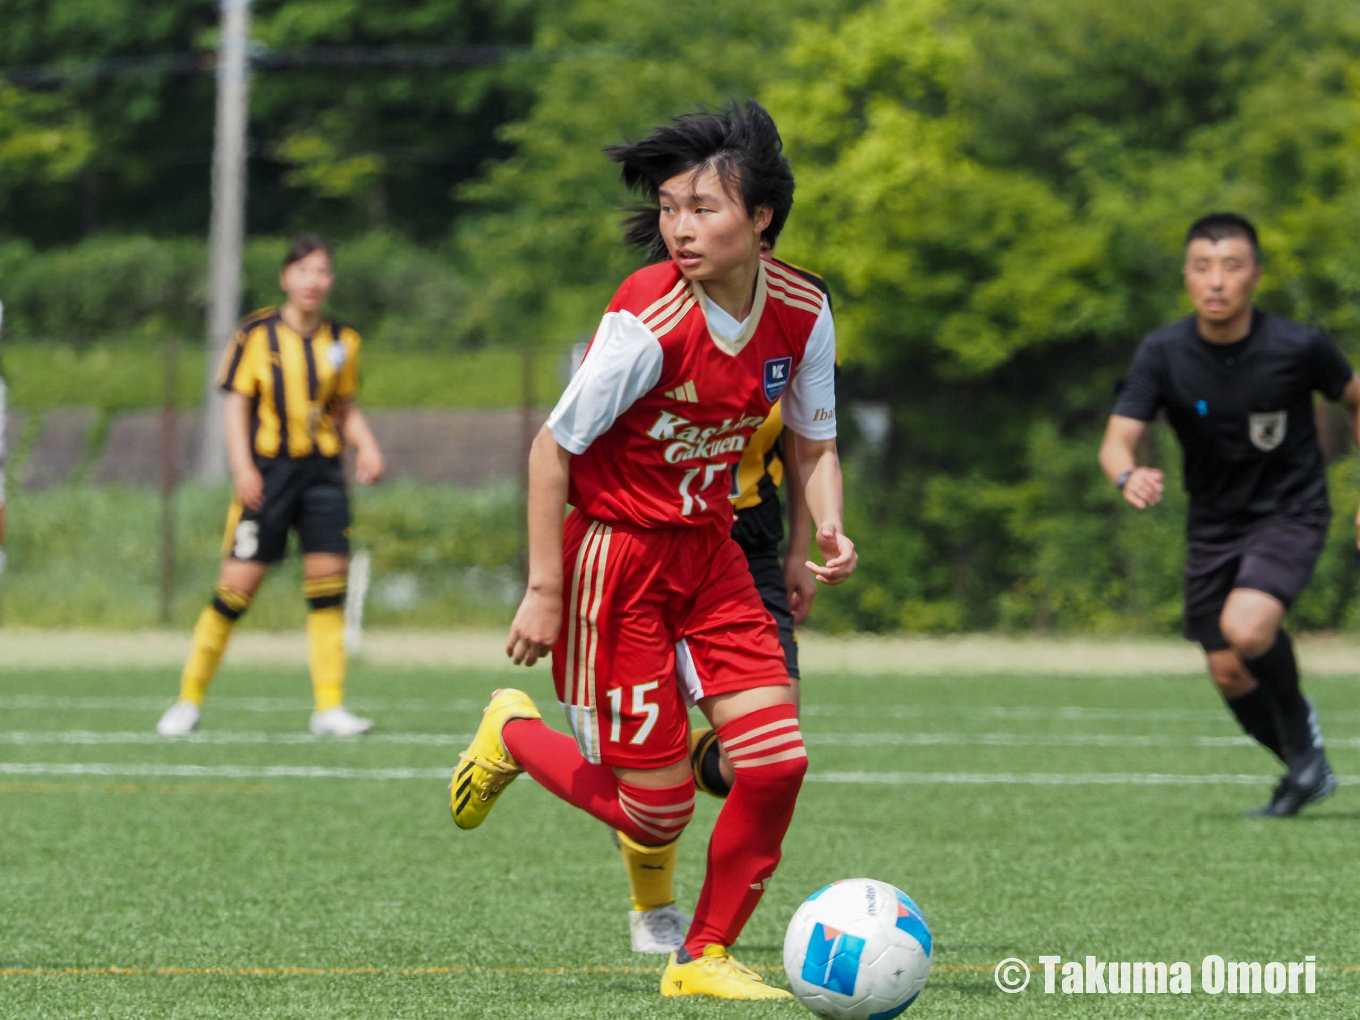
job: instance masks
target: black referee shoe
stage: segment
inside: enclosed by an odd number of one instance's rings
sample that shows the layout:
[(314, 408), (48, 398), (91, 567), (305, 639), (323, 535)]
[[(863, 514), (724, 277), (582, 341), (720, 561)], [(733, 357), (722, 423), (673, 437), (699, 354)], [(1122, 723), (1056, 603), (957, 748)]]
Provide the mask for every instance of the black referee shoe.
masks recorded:
[(1291, 769), (1291, 773), (1280, 780), (1268, 804), (1249, 813), (1250, 817), (1291, 817), (1297, 815), (1304, 806), (1317, 802), (1331, 795), (1337, 789), (1337, 779), (1324, 754), (1319, 748), (1312, 753), (1304, 766), (1298, 769)]

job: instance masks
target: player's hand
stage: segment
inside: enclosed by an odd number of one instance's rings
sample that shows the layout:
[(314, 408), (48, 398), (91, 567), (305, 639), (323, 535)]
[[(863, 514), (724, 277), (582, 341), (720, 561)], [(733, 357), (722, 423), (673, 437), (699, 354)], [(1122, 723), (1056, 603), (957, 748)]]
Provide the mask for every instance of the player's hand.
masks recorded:
[(364, 485), (378, 483), (385, 474), (386, 466), (385, 461), (377, 445), (370, 445), (359, 448), (356, 455), (355, 470), (356, 481)]
[(1163, 493), (1163, 472), (1157, 469), (1145, 467), (1138, 467), (1133, 470), (1122, 489), (1123, 498), (1136, 508), (1142, 510), (1157, 504), (1161, 500)]
[(817, 593), (816, 577), (805, 562), (799, 561), (795, 557), (791, 557), (785, 563), (784, 576), (788, 599), (795, 626), (801, 625), (808, 615)]
[(556, 642), (561, 626), (561, 593), (529, 588), (513, 620), (506, 649), (508, 655), (516, 665), (532, 666), (537, 660), (546, 656)]
[(854, 544), (841, 530), (838, 524), (825, 523), (816, 532), (816, 542), (826, 562), (824, 566), (820, 566), (810, 560), (804, 563), (815, 576), (818, 582), (828, 584), (838, 584), (850, 576), (856, 568), (858, 559)]
[(264, 485), (261, 473), (252, 463), (233, 471), (234, 492), (237, 500), (244, 508), (257, 512), (264, 506)]

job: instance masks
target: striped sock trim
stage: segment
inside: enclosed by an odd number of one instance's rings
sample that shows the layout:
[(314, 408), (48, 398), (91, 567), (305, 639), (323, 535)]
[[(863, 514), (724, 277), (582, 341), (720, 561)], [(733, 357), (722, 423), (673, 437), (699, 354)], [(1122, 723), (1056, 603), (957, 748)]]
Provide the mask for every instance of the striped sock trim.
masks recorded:
[(694, 805), (694, 787), (691, 780), (673, 787), (656, 789), (620, 782), (618, 788), (619, 804), (625, 816), (635, 827), (635, 831), (627, 834), (638, 842), (653, 844), (668, 843), (678, 838), (692, 816)]
[(733, 766), (739, 774), (745, 770), (757, 769), (807, 758), (795, 707), (791, 705), (780, 705), (756, 711), (719, 728), (719, 736)]
[(690, 756), (691, 766), (697, 789), (716, 797), (725, 798), (730, 792), (731, 788), (721, 773), (721, 750), (716, 731), (709, 729), (704, 732), (695, 744)]
[(326, 577), (303, 580), (302, 590), (312, 611), (344, 606), (347, 594), (347, 575), (342, 574)]
[(252, 595), (225, 585), (218, 585), (215, 589), (214, 599), (211, 604), (213, 609), (220, 615), (231, 622), (236, 622), (246, 612), (252, 601)]

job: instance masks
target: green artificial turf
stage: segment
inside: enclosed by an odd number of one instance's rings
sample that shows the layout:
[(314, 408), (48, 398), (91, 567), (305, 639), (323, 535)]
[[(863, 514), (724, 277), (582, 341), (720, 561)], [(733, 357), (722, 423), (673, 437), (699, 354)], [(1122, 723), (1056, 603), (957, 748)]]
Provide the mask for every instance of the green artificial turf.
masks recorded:
[[(0, 671), (0, 1017), (505, 1018), (804, 1017), (800, 1005), (660, 999), (656, 960), (628, 950), (626, 884), (604, 827), (523, 780), (509, 790), (483, 828), (465, 833), (451, 825), (444, 777), (489, 690), (516, 673), (354, 667), (350, 703), (379, 722), (372, 737), (350, 742), (309, 739), (306, 671), (224, 668), (196, 739), (154, 740), (154, 721), (176, 691), (175, 671)], [(1293, 822), (1247, 820), (1242, 813), (1266, 799), (1277, 770), (1265, 753), (1243, 742), (1207, 681), (1198, 677), (1052, 680), (998, 675), (942, 678), (807, 678), (804, 727), (813, 761), (777, 877), (737, 947), (738, 956), (778, 980), (784, 925), (803, 897), (832, 880), (866, 874), (904, 887), (923, 909), (934, 934), (934, 973), (908, 1018), (1153, 1017), (1354, 1017), (1360, 1014), (1360, 947), (1353, 892), (1360, 801), (1349, 786)], [(1186, 996), (1045, 995), (1039, 973), (1022, 995), (999, 993), (990, 968), (1007, 956), (1037, 964), (1038, 956), (1192, 962), (1196, 991)], [(1316, 995), (1211, 995), (1198, 989), (1198, 962), (1209, 953), (1244, 961), (1318, 960)], [(1310, 684), (1342, 778), (1360, 773), (1360, 696), (1349, 678)], [(717, 802), (702, 797), (680, 853), (679, 901), (692, 909)], [(540, 667), (517, 678), (550, 709), (549, 673)], [(1211, 777), (1191, 786), (1147, 777)]]

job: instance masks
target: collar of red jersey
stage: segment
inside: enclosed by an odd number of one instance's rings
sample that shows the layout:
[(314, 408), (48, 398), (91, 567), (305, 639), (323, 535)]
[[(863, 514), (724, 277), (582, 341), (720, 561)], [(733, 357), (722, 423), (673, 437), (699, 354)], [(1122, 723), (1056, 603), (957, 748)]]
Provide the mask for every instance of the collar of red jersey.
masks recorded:
[(756, 278), (756, 288), (751, 310), (738, 336), (730, 339), (714, 329), (709, 319), (708, 313), (709, 301), (700, 282), (691, 280), (690, 286), (705, 321), (706, 328), (713, 343), (719, 350), (733, 357), (739, 355), (754, 334), (763, 313), (767, 298), (767, 268), (765, 262), (761, 259)]

